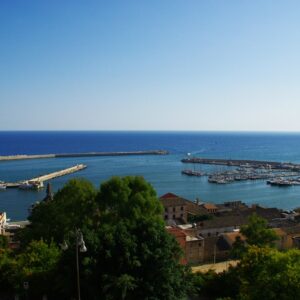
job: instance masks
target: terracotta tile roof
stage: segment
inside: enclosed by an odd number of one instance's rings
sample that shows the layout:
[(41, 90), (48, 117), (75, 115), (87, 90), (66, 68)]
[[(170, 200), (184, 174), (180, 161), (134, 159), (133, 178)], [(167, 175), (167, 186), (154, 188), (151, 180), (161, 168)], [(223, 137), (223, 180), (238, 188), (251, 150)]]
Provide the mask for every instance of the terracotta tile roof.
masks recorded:
[(272, 228), (275, 232), (277, 236), (280, 236), (278, 237), (282, 236), (286, 236), (286, 233), (283, 229), (279, 228)]
[(246, 239), (241, 233), (237, 231), (238, 232), (234, 232), (224, 233), (220, 235), (227, 241), (230, 246), (235, 242), (237, 237), (239, 237), (243, 242)]
[(164, 207), (177, 206), (186, 206), (188, 202), (191, 202), (188, 200), (171, 193), (168, 193), (160, 197), (161, 203), (162, 203)]
[(161, 199), (176, 198), (180, 198), (180, 197), (172, 193), (167, 193), (163, 195), (159, 198)]
[(255, 213), (259, 216), (266, 219), (266, 220), (271, 221), (272, 219), (281, 218), (281, 215), (282, 211), (276, 208), (265, 208), (258, 205), (253, 205), (252, 207), (246, 210), (241, 211), (241, 215), (242, 214), (247, 217), (254, 213)]
[(208, 210), (214, 209), (218, 209), (218, 208), (215, 204), (209, 203), (205, 203), (204, 202), (203, 207)]
[(225, 215), (227, 216), (215, 217), (210, 220), (202, 221), (197, 224), (201, 225), (198, 227), (200, 230), (203, 229), (220, 228), (227, 227), (239, 227), (239, 226), (247, 224), (247, 218), (243, 217), (245, 216), (237, 215)]

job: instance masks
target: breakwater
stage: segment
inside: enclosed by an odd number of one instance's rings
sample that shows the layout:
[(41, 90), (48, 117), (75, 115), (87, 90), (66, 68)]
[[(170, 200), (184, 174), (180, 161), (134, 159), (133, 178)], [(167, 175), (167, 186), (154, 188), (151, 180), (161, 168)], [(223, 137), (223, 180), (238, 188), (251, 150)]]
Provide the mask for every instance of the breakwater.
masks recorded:
[(43, 175), (33, 178), (16, 182), (1, 182), (1, 186), (7, 188), (14, 188), (33, 189), (38, 189), (38, 188), (43, 186), (43, 182), (46, 181), (59, 177), (63, 176), (77, 172), (86, 168), (87, 166), (83, 164), (79, 164), (79, 165), (72, 166), (72, 167), (57, 171), (44, 175)]
[(204, 158), (198, 158), (192, 157), (194, 158), (185, 158), (181, 160), (181, 162), (186, 163), (194, 163), (205, 164), (218, 165), (231, 166), (244, 167), (260, 169), (274, 169), (283, 170), (300, 171), (300, 164), (298, 164), (287, 162), (262, 161), (254, 160), (242, 160), (226, 159)]
[(95, 152), (73, 153), (64, 153), (56, 154), (28, 155), (24, 154), (20, 155), (14, 155), (0, 156), (0, 161), (20, 160), (31, 159), (57, 158), (79, 157), (87, 157), (108, 156), (125, 156), (146, 155), (165, 155), (169, 154), (169, 152), (164, 150), (150, 150), (148, 151), (141, 151), (119, 152)]

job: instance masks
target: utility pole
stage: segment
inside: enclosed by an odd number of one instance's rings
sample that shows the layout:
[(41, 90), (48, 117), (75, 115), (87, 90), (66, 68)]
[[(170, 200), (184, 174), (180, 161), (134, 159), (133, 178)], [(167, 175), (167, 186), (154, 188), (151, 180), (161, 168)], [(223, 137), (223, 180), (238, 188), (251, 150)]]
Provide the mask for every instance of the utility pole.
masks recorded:
[(214, 265), (216, 262), (216, 244), (214, 244)]
[(78, 230), (76, 230), (76, 263), (77, 279), (77, 288), (78, 296), (78, 300), (81, 300), (80, 289), (80, 282), (79, 265), (79, 256), (78, 252), (79, 244), (79, 235), (80, 231)]

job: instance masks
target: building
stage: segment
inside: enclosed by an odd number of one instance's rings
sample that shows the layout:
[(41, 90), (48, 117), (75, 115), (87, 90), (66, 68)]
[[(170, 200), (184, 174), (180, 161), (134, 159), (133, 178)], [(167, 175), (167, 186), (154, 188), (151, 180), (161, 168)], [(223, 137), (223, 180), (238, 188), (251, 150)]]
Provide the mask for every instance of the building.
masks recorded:
[(186, 202), (187, 200), (183, 198), (171, 193), (168, 193), (159, 198), (164, 208), (164, 219), (167, 223), (171, 224), (171, 222), (174, 222), (174, 224), (178, 223), (186, 223), (187, 221), (187, 206)]
[(203, 206), (203, 208), (208, 212), (206, 213), (213, 214), (217, 213), (218, 209), (218, 208), (215, 204), (209, 203), (205, 203), (201, 206)]
[(243, 225), (247, 224), (247, 218), (244, 217), (239, 215), (226, 215), (222, 216), (215, 216), (213, 219), (209, 220), (202, 221), (197, 223), (195, 230), (204, 237), (218, 236), (222, 233), (229, 232), (233, 232), (238, 229)]
[(52, 201), (54, 196), (53, 197), (52, 187), (50, 183), (47, 184), (46, 194), (45, 199), (44, 197), (43, 201), (48, 202), (48, 201)]
[(184, 253), (184, 258), (181, 262), (184, 264), (196, 264), (204, 262), (204, 238), (200, 236), (194, 235), (193, 234), (182, 229), (181, 228), (172, 226), (173, 227), (167, 227), (167, 231), (174, 236), (177, 241), (181, 247)]
[(182, 230), (177, 227), (173, 226), (167, 226), (166, 228), (167, 232), (174, 236), (176, 240), (180, 246), (184, 254), (184, 256), (180, 261), (181, 264), (187, 264), (186, 255), (185, 256), (186, 248), (186, 235)]
[(164, 213), (163, 217), (166, 222), (171, 225), (184, 223), (188, 223), (191, 216), (194, 216), (207, 214), (207, 212), (202, 206), (199, 202), (196, 203), (176, 195), (172, 193), (168, 193), (160, 197), (160, 200), (164, 208)]
[(0, 235), (4, 235), (5, 233), (5, 227), (7, 219), (6, 217), (6, 213), (4, 212), (0, 212)]

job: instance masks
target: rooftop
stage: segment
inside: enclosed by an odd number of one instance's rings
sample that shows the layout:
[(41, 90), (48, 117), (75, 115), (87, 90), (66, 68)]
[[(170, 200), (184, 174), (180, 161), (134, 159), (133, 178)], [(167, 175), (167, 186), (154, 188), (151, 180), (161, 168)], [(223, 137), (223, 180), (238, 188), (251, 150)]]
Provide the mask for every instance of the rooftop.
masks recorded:
[(180, 206), (184, 206), (187, 205), (187, 202), (191, 202), (190, 201), (181, 197), (171, 193), (168, 193), (160, 197), (160, 199), (164, 207)]

